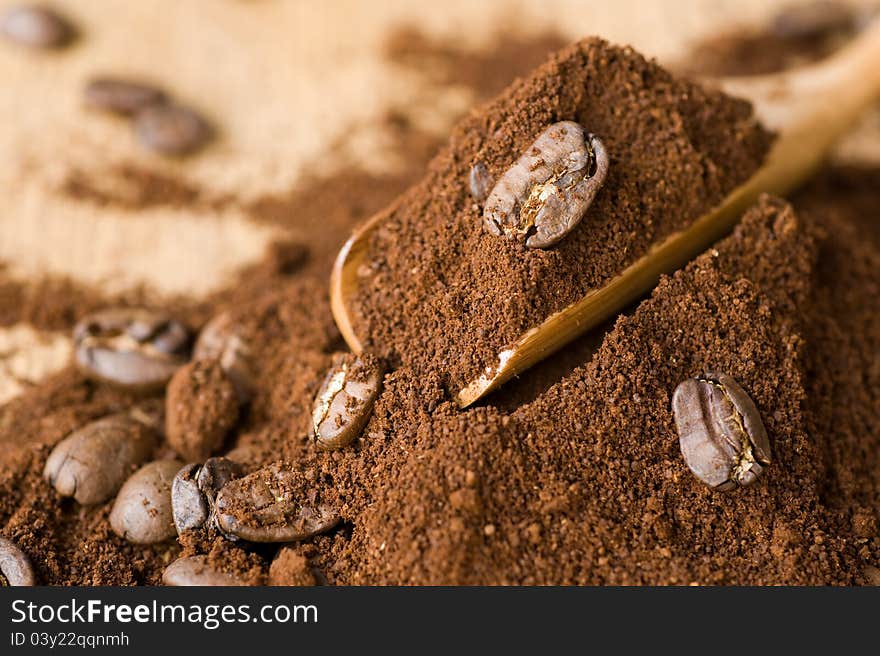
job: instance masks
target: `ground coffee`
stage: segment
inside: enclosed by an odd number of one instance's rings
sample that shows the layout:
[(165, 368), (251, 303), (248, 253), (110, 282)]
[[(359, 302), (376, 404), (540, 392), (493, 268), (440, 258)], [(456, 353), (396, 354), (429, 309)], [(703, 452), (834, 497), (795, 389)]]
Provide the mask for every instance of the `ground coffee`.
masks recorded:
[[(458, 391), (497, 363), (497, 354), (545, 318), (603, 284), (647, 251), (649, 246), (692, 221), (719, 202), (760, 165), (771, 139), (754, 121), (749, 105), (676, 79), (629, 48), (617, 48), (593, 38), (559, 52), (543, 67), (464, 120), (453, 132), (450, 143), (432, 162), (428, 175), (388, 209), (369, 243), (356, 293), (350, 305), (354, 327), (365, 346), (395, 367), (405, 364), (440, 374), (447, 389)], [(480, 161), (497, 182), (546, 127), (559, 121), (573, 121), (600, 138), (610, 158), (607, 178), (579, 224), (552, 250), (525, 249), (521, 243), (495, 238), (482, 229), (482, 208), (470, 197), (468, 180), (471, 168)]]
[[(89, 381), (70, 368), (0, 409), (0, 528), (30, 558), (39, 583), (160, 583), (164, 568), (184, 554), (165, 582), (286, 583), (554, 582), (627, 583), (876, 583), (880, 553), (877, 510), (880, 505), (880, 371), (875, 362), (880, 343), (880, 197), (880, 170), (827, 169), (794, 199), (796, 214), (784, 203), (767, 198), (732, 236), (660, 285), (651, 297), (603, 331), (586, 336), (479, 407), (462, 413), (449, 402), (441, 376), (404, 366), (390, 373), (362, 437), (341, 451), (319, 453), (311, 442), (311, 404), (334, 352), (343, 348), (326, 306), (326, 279), (331, 258), (354, 224), (380, 208), (419, 174), (436, 141), (394, 114), (386, 124), (407, 167), (403, 173), (378, 176), (355, 170), (248, 204), (255, 217), (282, 227), (294, 220), (319, 227), (307, 260), (289, 268), (274, 252), (231, 288), (204, 302), (162, 299), (162, 307), (195, 328), (225, 310), (250, 348), (257, 389), (230, 442), (230, 455), (251, 471), (280, 459), (321, 487), (321, 501), (332, 503), (343, 519), (332, 532), (288, 548), (232, 542), (209, 529), (187, 531), (175, 542), (135, 547), (109, 530), (110, 502), (88, 508), (58, 497), (40, 476), (50, 447), (89, 421), (145, 401), (132, 393)], [(719, 496), (694, 479), (681, 458), (670, 403), (678, 382), (712, 369), (728, 372), (751, 394), (764, 420), (773, 448), (773, 467), (752, 487)], [(142, 306), (144, 297), (111, 299), (55, 279), (39, 288), (4, 282), (0, 299), (3, 321), (33, 320), (36, 325), (66, 330), (89, 311), (119, 300)], [(429, 58), (449, 74), (442, 84), (482, 80), (479, 68), (492, 70), (491, 84), (523, 72), (519, 54), (535, 50), (499, 48), (492, 57), (425, 40), (410, 31), (398, 41), (418, 46), (395, 60), (408, 67)], [(176, 183), (157, 186), (143, 175), (150, 203), (187, 204)], [(163, 439), (150, 457), (174, 456)], [(210, 198), (210, 190), (194, 190), (199, 199)]]

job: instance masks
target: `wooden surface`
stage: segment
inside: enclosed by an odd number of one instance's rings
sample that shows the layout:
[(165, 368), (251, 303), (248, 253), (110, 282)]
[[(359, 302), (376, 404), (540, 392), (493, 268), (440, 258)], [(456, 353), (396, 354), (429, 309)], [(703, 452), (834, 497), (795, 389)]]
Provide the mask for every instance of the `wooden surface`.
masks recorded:
[[(54, 4), (73, 19), (84, 33), (73, 49), (59, 54), (39, 54), (0, 43), (0, 261), (12, 275), (27, 283), (48, 274), (63, 275), (113, 291), (143, 284), (159, 294), (203, 295), (223, 285), (237, 268), (259, 257), (273, 230), (232, 209), (200, 210), (159, 207), (133, 213), (72, 202), (57, 191), (71, 170), (99, 173), (126, 161), (183, 176), (213, 193), (233, 192), (243, 199), (290, 188), (306, 171), (331, 169), (350, 159), (377, 170), (395, 166), (383, 149), (381, 135), (352, 129), (375, 122), (389, 106), (400, 106), (419, 98), (420, 86), (396, 73), (380, 53), (384, 40), (397, 25), (414, 25), (427, 34), (459, 39), (473, 47), (488, 47), (500, 30), (534, 34), (552, 27), (571, 40), (595, 33), (671, 62), (684, 54), (692, 42), (727, 25), (759, 23), (785, 0), (573, 1), (446, 0), (442, 3), (404, 0), (302, 2), (293, 0), (151, 0), (143, 3), (103, 0), (55, 0)], [(129, 74), (153, 80), (206, 113), (219, 126), (222, 138), (202, 155), (182, 162), (169, 162), (139, 150), (125, 122), (93, 116), (81, 107), (82, 84), (93, 74)], [(21, 390), (20, 379), (36, 380), (64, 364), (70, 354), (67, 335), (39, 334), (24, 325), (0, 329), (0, 402)], [(420, 120), (440, 134), (474, 101), (465, 91), (449, 88)], [(845, 146), (851, 156), (872, 157), (880, 141), (859, 137)], [(344, 149), (329, 149), (343, 134), (350, 134)], [(18, 2), (0, 0), (0, 10)]]

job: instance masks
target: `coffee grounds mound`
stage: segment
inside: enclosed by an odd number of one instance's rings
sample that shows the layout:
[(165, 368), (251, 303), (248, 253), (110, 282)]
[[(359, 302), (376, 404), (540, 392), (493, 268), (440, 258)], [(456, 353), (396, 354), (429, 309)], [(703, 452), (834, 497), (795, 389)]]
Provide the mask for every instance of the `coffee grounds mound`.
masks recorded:
[[(784, 202), (768, 198), (748, 214), (734, 235), (661, 284), (631, 317), (620, 318), (594, 357), (532, 402), (505, 416), (490, 406), (461, 412), (413, 408), (402, 416), (380, 409), (367, 431), (399, 435), (384, 448), (383, 471), (392, 476), (363, 510), (349, 545), (333, 555), (346, 583), (577, 583), (581, 584), (732, 583), (854, 583), (860, 580), (861, 559), (850, 536), (847, 517), (822, 500), (829, 463), (823, 434), (810, 438), (802, 307), (810, 303), (818, 251), (816, 227), (805, 226)], [(735, 377), (755, 400), (773, 442), (773, 460), (765, 482), (727, 495), (709, 491), (690, 474), (680, 455), (670, 405), (672, 391), (681, 380), (708, 370), (724, 371)], [(391, 396), (421, 396), (422, 381), (413, 377), (402, 391), (393, 387), (379, 402), (384, 410)], [(366, 472), (377, 467), (369, 456), (380, 447), (371, 440), (355, 463)], [(397, 445), (403, 425), (405, 445)]]
[[(373, 233), (350, 309), (355, 329), (365, 346), (395, 367), (405, 364), (442, 372), (446, 388), (457, 391), (496, 363), (497, 353), (542, 320), (602, 284), (646, 252), (650, 245), (684, 226), (718, 203), (761, 164), (771, 137), (756, 124), (748, 104), (675, 78), (631, 49), (615, 47), (594, 38), (560, 51), (528, 78), (516, 82), (498, 98), (468, 117), (454, 129), (448, 146), (432, 161), (427, 176), (383, 213), (380, 227)], [(580, 224), (553, 250), (535, 250), (485, 232), (480, 209), (467, 192), (470, 166), (482, 161), (496, 181), (543, 129), (554, 122), (573, 119), (602, 139), (612, 159), (607, 181)]]

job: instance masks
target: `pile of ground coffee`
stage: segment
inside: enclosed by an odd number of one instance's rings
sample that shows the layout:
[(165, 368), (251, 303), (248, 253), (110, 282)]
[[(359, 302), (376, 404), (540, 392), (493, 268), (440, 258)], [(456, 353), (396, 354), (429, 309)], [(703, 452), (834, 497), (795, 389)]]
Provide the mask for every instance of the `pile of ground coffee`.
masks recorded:
[[(383, 214), (380, 228), (373, 233), (350, 308), (355, 329), (365, 346), (395, 367), (405, 364), (441, 372), (447, 388), (458, 391), (497, 362), (497, 354), (529, 329), (608, 280), (645, 253), (649, 246), (688, 224), (718, 203), (760, 165), (771, 137), (754, 122), (749, 105), (677, 79), (633, 51), (592, 38), (559, 52), (538, 70), (468, 117), (453, 132), (449, 145), (433, 160), (428, 175)], [(607, 180), (579, 225), (552, 250), (535, 250), (484, 231), (480, 207), (469, 194), (469, 171), (479, 161), (496, 181), (549, 124), (573, 119), (602, 140), (611, 157)]]
[[(387, 376), (372, 419), (359, 440), (340, 452), (317, 452), (308, 436), (312, 400), (334, 351), (345, 350), (326, 304), (326, 282), (332, 255), (356, 222), (392, 199), (421, 169), (434, 142), (403, 121), (393, 121), (407, 173), (375, 177), (357, 170), (253, 204), (256, 216), (281, 226), (297, 220), (320, 226), (305, 258), (302, 245), (281, 245), (231, 287), (205, 302), (163, 300), (163, 305), (196, 329), (215, 313), (226, 312), (250, 349), (257, 387), (228, 443), (228, 454), (251, 471), (281, 461), (321, 487), (322, 498), (334, 503), (343, 520), (332, 532), (289, 547), (235, 543), (209, 530), (186, 533), (179, 542), (133, 547), (109, 529), (111, 501), (89, 508), (59, 497), (40, 475), (50, 448), (86, 422), (145, 401), (87, 380), (70, 368), (0, 408), (0, 534), (18, 544), (32, 560), (40, 584), (157, 584), (166, 565), (180, 555), (204, 555), (210, 567), (247, 583), (699, 583), (880, 583), (880, 396), (880, 323), (880, 169), (826, 169), (794, 199), (795, 211), (779, 200), (765, 199), (730, 237), (661, 284), (648, 299), (603, 331), (584, 337), (477, 407), (462, 413), (450, 402), (442, 373), (402, 365)], [(726, 494), (712, 493), (694, 479), (680, 457), (669, 400), (676, 383), (711, 367), (735, 376), (758, 405), (772, 442), (774, 462), (756, 486)], [(32, 298), (32, 317), (60, 329), (106, 301), (141, 302), (149, 297), (109, 299), (63, 281), (51, 281), (47, 309), (41, 309), (31, 291), (8, 285), (15, 298)], [(13, 304), (0, 303), (7, 321), (22, 318)], [(174, 457), (164, 438), (152, 457)], [(499, 71), (522, 72), (515, 58)]]

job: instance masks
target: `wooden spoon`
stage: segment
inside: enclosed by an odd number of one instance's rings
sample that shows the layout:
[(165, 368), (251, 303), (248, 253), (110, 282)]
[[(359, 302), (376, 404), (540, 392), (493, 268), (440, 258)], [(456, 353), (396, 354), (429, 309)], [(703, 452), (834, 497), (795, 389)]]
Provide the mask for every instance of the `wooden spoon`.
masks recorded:
[[(778, 74), (708, 81), (731, 95), (750, 100), (761, 123), (779, 133), (763, 166), (745, 183), (731, 192), (719, 206), (694, 221), (688, 228), (668, 236), (602, 287), (588, 291), (580, 300), (555, 313), (521, 336), (512, 346), (498, 353), (497, 361), (487, 366), (483, 374), (459, 391), (456, 399), (461, 407), (468, 406), (652, 290), (663, 274), (676, 271), (734, 228), (743, 212), (763, 193), (786, 195), (814, 172), (837, 139), (845, 133), (880, 94), (880, 19), (876, 19), (855, 39), (831, 57), (810, 66)], [(376, 214), (353, 234), (338, 254), (331, 276), (331, 309), (341, 334), (354, 353), (360, 353), (363, 347), (352, 326), (347, 303), (357, 291), (357, 270), (363, 261), (372, 234), (387, 213)]]

